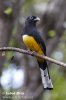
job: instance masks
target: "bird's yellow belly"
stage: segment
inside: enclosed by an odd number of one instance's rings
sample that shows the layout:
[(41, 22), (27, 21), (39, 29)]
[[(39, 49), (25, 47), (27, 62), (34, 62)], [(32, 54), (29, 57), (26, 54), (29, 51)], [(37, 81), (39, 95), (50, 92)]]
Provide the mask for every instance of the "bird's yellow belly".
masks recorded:
[[(40, 47), (32, 36), (24, 35), (23, 36), (23, 41), (24, 43), (27, 47), (28, 48), (32, 51), (35, 51), (39, 54), (44, 54)], [(36, 59), (39, 61), (45, 61), (39, 58)]]

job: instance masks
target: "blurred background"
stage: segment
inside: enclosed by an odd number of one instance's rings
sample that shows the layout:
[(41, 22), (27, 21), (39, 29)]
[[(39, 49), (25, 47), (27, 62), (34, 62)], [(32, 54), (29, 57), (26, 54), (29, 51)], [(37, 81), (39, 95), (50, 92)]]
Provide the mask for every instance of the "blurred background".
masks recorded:
[[(0, 0), (0, 47), (8, 46), (12, 47), (16, 47), (24, 49), (26, 49), (26, 48), (23, 43), (21, 38), (21, 34), (24, 26), (25, 19), (30, 15), (35, 15), (39, 17), (40, 17), (41, 21), (37, 23), (38, 30), (40, 31), (42, 38), (43, 36), (46, 44), (47, 52), (47, 56), (51, 57), (57, 60), (64, 62), (66, 62), (66, 0)], [(48, 63), (49, 68), (51, 77), (53, 82), (54, 88), (52, 91), (44, 90), (43, 89), (40, 73), (40, 71), (37, 63), (36, 58), (26, 55), (15, 52), (0, 52), (0, 100), (66, 100), (66, 70), (65, 68), (49, 62)], [(12, 56), (14, 56), (12, 60), (11, 59)]]

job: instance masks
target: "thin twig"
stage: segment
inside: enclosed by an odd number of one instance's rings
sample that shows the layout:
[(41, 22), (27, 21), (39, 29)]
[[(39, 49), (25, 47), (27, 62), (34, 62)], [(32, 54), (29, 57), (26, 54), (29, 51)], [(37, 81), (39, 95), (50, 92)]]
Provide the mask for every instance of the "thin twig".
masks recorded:
[(38, 58), (44, 59), (53, 63), (61, 66), (66, 67), (66, 63), (64, 63), (60, 61), (58, 61), (49, 57), (42, 55), (38, 54), (38, 53), (26, 50), (20, 49), (21, 48), (8, 47), (1, 47), (0, 50), (0, 52), (7, 51), (13, 51), (25, 54), (30, 55), (36, 57), (40, 57)]

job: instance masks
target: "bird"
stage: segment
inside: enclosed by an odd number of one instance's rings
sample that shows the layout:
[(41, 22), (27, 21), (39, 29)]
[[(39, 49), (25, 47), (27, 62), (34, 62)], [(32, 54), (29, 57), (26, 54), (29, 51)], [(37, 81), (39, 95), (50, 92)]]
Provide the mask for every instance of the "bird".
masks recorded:
[[(33, 16), (28, 16), (25, 21), (25, 23), (22, 34), (21, 34), (24, 45), (26, 46), (28, 50), (35, 52), (39, 54), (45, 55), (46, 57), (46, 46), (44, 40), (41, 36), (39, 31), (37, 29), (37, 22), (41, 19), (39, 17), (32, 15)], [(41, 76), (43, 87), (44, 89), (48, 90), (52, 90), (53, 88), (52, 80), (51, 80), (48, 67), (47, 61), (39, 58), (36, 58), (39, 66)]]

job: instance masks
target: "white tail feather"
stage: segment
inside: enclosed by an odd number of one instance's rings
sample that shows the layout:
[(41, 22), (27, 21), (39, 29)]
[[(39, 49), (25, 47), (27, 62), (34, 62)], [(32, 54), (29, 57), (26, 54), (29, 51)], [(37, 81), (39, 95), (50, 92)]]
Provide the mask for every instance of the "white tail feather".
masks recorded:
[(40, 68), (41, 75), (42, 79), (42, 81), (44, 88), (53, 88), (53, 85), (51, 80), (48, 74), (48, 72), (47, 68), (44, 70)]

